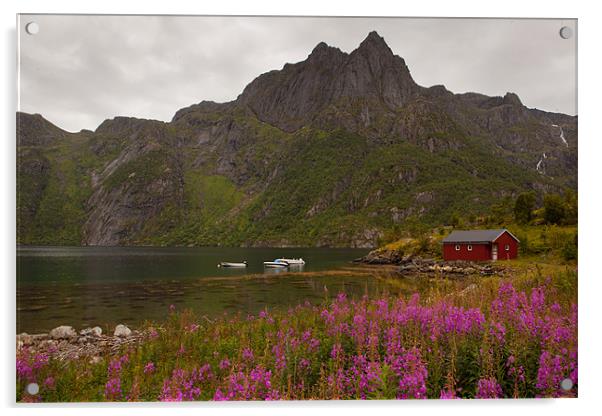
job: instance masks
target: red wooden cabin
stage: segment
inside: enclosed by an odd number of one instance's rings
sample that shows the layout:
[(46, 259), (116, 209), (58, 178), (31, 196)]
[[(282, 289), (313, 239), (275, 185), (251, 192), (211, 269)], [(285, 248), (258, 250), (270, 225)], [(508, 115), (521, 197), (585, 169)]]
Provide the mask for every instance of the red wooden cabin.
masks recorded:
[(499, 260), (507, 260), (516, 258), (518, 254), (519, 240), (511, 233), (505, 229), (496, 229), (492, 230), (484, 230), (454, 231), (442, 240), (443, 248), (443, 257), (445, 261), (454, 260), (478, 261)]

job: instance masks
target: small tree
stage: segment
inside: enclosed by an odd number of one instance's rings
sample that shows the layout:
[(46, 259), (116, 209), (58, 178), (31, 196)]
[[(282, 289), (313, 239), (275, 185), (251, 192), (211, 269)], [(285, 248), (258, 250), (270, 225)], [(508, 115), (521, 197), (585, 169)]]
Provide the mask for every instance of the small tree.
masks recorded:
[(560, 195), (556, 194), (549, 194), (544, 196), (544, 219), (546, 223), (551, 224), (560, 224), (564, 220), (565, 216), (565, 207), (563, 199)]
[(573, 224), (577, 224), (578, 216), (578, 201), (577, 194), (571, 189), (567, 189), (564, 194), (565, 216), (565, 223), (573, 225)]
[(453, 212), (451, 216), (449, 222), (449, 223), (452, 227), (457, 228), (461, 226), (462, 222), (462, 221), (458, 213), (457, 212)]
[(535, 206), (535, 194), (531, 192), (527, 193), (523, 193), (518, 196), (515, 203), (514, 210), (514, 217), (516, 222), (522, 224), (526, 224), (531, 221), (532, 217), (532, 213)]
[(565, 260), (569, 261), (572, 260), (576, 260), (578, 255), (577, 234), (576, 232), (572, 237), (567, 239), (564, 244), (562, 248), (562, 254)]

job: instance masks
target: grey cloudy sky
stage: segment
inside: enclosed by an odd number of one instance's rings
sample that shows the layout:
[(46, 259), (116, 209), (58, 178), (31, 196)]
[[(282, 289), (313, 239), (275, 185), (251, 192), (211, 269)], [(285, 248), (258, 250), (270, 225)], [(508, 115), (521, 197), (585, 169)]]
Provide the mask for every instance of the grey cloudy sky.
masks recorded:
[[(20, 111), (40, 114), (66, 130), (94, 129), (105, 119), (120, 115), (168, 121), (178, 109), (203, 100), (222, 102), (235, 99), (247, 84), (260, 74), (306, 58), (316, 44), (322, 41), (351, 53), (372, 29), (378, 31), (394, 52), (404, 58), (416, 82), (424, 86), (442, 84), (455, 93), (471, 91), (492, 95), (502, 95), (508, 91), (516, 92), (526, 106), (576, 115), (576, 39), (563, 40), (558, 33), (561, 26), (570, 26), (576, 31), (576, 20), (431, 19), (401, 18), (204, 17), (23, 15), (19, 21), (20, 55)], [(39, 33), (33, 36), (25, 33), (24, 26), (31, 21), (39, 23)]]

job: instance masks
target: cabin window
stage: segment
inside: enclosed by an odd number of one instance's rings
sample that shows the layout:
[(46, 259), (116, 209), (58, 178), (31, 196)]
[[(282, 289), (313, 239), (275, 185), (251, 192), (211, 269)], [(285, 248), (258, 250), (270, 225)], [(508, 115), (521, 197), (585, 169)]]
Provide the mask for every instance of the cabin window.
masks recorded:
[(510, 246), (511, 245), (507, 244), (505, 246), (505, 251), (509, 251), (510, 250)]
[(473, 248), (472, 245), (468, 245), (467, 248), (468, 251), (472, 251)]
[(460, 245), (455, 245), (455, 249), (456, 251), (460, 251)]

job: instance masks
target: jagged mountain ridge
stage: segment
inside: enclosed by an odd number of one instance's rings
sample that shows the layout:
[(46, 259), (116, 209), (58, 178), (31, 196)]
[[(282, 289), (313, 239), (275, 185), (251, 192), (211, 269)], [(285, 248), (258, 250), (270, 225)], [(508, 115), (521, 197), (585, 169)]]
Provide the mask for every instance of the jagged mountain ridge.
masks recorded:
[(205, 101), (177, 111), (170, 123), (122, 117), (104, 121), (94, 132), (66, 133), (37, 115), (18, 113), (18, 223), (20, 244), (74, 244), (97, 245), (143, 244), (158, 245), (299, 245), (373, 246), (385, 230), (413, 218), (430, 223), (444, 222), (454, 211), (482, 213), (503, 197), (531, 189), (539, 193), (576, 186), (577, 158), (577, 117), (525, 108), (516, 94), (508, 93), (503, 97), (489, 97), (478, 93), (454, 94), (440, 86), (426, 88), (415, 84), (403, 59), (393, 54), (382, 37), (372, 31), (356, 50), (348, 54), (320, 42), (305, 60), (261, 75), (249, 84), (235, 101), (221, 104)]

